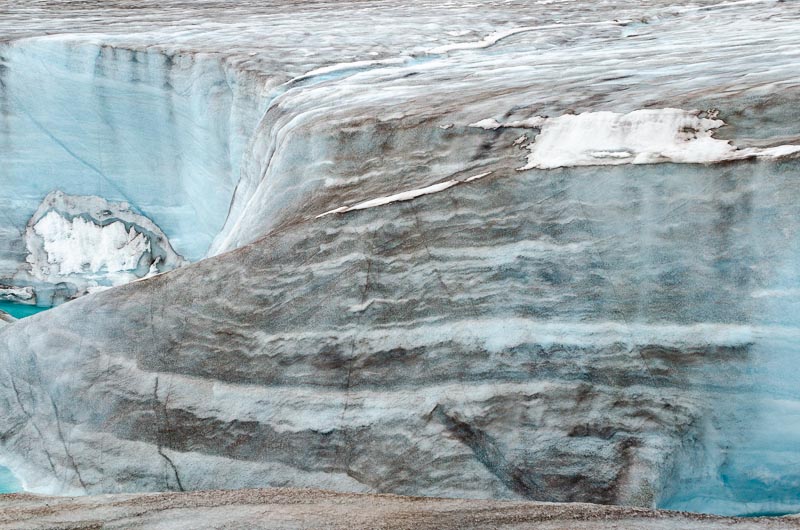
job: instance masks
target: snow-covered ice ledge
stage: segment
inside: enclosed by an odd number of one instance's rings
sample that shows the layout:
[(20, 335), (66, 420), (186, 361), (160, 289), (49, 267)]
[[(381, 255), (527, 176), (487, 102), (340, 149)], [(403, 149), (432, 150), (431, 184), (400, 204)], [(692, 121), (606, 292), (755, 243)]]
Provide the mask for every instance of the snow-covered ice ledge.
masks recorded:
[(758, 147), (736, 146), (735, 142), (714, 138), (714, 132), (726, 124), (712, 112), (666, 108), (637, 110), (626, 114), (607, 111), (567, 114), (552, 118), (537, 116), (528, 119), (504, 122), (489, 118), (470, 124), (471, 127), (492, 130), (504, 128), (529, 128), (541, 130), (534, 140), (525, 146), (530, 152), (525, 165), (518, 170), (523, 170), (598, 165), (647, 164), (668, 162), (673, 163), (715, 163), (756, 158), (776, 158), (800, 154), (800, 145), (780, 145), (772, 147)]

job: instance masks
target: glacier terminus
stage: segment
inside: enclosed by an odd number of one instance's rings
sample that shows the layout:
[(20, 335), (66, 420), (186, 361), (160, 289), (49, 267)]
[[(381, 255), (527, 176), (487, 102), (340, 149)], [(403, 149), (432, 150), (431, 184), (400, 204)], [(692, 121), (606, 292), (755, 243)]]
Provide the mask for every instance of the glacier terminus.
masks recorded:
[[(800, 500), (800, 3), (793, 0), (454, 0), (142, 1), (0, 0), (0, 491), (26, 492), (0, 501), (20, 514), (44, 501), (86, 512), (129, 513), (119, 499), (173, 506), (280, 504), (304, 487), (313, 506), (326, 506), (333, 494), (352, 510), (398, 510), (410, 495), (454, 528), (470, 526), (442, 514), (506, 506), (528, 522), (551, 509), (596, 523), (647, 516), (653, 529), (734, 524), (794, 528)], [(654, 510), (670, 510), (763, 519), (716, 519)], [(0, 515), (0, 528), (22, 520)], [(283, 506), (286, 521), (302, 516)]]

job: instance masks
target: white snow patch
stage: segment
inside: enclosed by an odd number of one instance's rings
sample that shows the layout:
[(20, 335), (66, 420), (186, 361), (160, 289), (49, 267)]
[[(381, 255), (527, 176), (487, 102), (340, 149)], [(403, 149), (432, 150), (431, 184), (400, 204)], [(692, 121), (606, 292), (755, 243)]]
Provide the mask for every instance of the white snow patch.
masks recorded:
[(410, 301), (406, 298), (400, 299), (378, 298), (371, 298), (363, 303), (352, 305), (348, 308), (349, 312), (355, 313), (364, 311), (370, 307), (375, 304), (396, 304), (407, 303)]
[(525, 119), (502, 123), (492, 118), (488, 118), (468, 125), (469, 127), (480, 128), (487, 130), (496, 130), (500, 128), (532, 128), (539, 129), (547, 120), (547, 118), (536, 116)]
[(56, 266), (58, 275), (89, 273), (130, 271), (136, 269), (143, 254), (150, 252), (150, 243), (148, 238), (134, 229), (126, 230), (124, 222), (116, 221), (104, 226), (97, 225), (80, 217), (74, 217), (70, 221), (55, 211), (50, 211), (33, 226), (34, 231), (42, 238), (48, 264)]
[(477, 128), (481, 128), (487, 130), (495, 130), (503, 126), (496, 119), (488, 118), (468, 125), (470, 127)]
[(347, 310), (352, 313), (357, 312), (363, 312), (372, 305), (375, 301), (375, 299), (370, 299), (365, 302), (360, 304), (352, 305)]
[(631, 152), (625, 151), (597, 151), (590, 153), (592, 157), (597, 158), (628, 158), (633, 156)]
[(780, 158), (800, 153), (800, 145), (795, 145), (789, 144), (767, 148), (752, 148), (745, 150), (755, 154), (748, 156), (755, 156), (763, 158)]
[(490, 118), (475, 122), (469, 126), (490, 130), (524, 127), (540, 129), (540, 133), (527, 147), (530, 151), (526, 165), (519, 170), (595, 165), (642, 164), (665, 162), (680, 163), (710, 163), (755, 158), (777, 158), (800, 153), (800, 145), (783, 145), (769, 148), (747, 147), (739, 148), (729, 141), (713, 138), (714, 131), (726, 124), (723, 120), (700, 116), (700, 111), (667, 108), (637, 110), (626, 114), (604, 111), (579, 114), (568, 114), (553, 118), (536, 116), (528, 119), (502, 123)]
[(471, 182), (482, 178), (492, 173), (491, 171), (472, 176), (464, 180), (450, 180), (435, 184), (422, 188), (410, 190), (391, 195), (368, 200), (348, 207), (345, 206), (336, 208), (315, 216), (315, 218), (320, 218), (332, 214), (350, 212), (348, 211), (367, 209), (392, 203), (411, 200), (421, 196), (436, 193), (465, 182)]
[(481, 179), (491, 174), (493, 172), (491, 171), (487, 172), (486, 172), (472, 176), (464, 180), (464, 182), (470, 182)]

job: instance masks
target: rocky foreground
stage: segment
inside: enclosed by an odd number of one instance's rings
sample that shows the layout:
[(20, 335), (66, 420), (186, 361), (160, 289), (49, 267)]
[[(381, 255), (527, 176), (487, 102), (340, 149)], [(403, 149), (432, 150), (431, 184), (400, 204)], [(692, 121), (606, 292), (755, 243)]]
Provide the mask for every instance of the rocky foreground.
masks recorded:
[(31, 529), (147, 528), (180, 529), (216, 528), (279, 529), (315, 528), (338, 529), (374, 529), (433, 528), (437, 529), (494, 528), (512, 529), (533, 528), (545, 530), (568, 529), (704, 529), (800, 529), (800, 520), (794, 517), (741, 519), (637, 508), (580, 504), (471, 500), (335, 493), (326, 491), (278, 488), (228, 491), (200, 491), (187, 493), (135, 494), (74, 497), (49, 497), (30, 495), (10, 495), (0, 498), (0, 528)]

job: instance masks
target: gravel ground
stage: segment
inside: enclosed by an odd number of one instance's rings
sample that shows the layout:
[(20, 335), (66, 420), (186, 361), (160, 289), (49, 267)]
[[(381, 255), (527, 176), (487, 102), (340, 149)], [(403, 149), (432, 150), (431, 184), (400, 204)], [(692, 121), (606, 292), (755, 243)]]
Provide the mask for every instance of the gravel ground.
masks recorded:
[(316, 490), (283, 489), (244, 490), (90, 496), (80, 497), (51, 497), (22, 494), (7, 495), (0, 498), (0, 528), (34, 529), (145, 528), (151, 529), (246, 528), (281, 529), (298, 528), (373, 529), (430, 528), (442, 529), (471, 528), (602, 529), (711, 529), (723, 528), (756, 529), (800, 528), (800, 519), (793, 517), (740, 519), (636, 508), (575, 503), (567, 504), (406, 497), (390, 495), (345, 494)]

